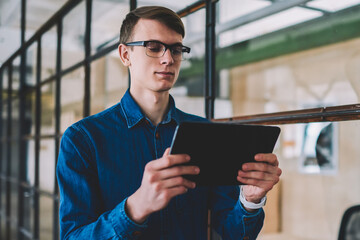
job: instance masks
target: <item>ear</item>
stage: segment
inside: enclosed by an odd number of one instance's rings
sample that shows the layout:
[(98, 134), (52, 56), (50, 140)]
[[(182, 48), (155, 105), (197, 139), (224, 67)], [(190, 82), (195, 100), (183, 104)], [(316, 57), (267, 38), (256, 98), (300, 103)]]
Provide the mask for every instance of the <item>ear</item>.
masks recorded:
[(127, 46), (123, 44), (121, 44), (118, 46), (118, 50), (120, 58), (124, 66), (129, 67), (131, 63), (130, 62), (129, 54)]

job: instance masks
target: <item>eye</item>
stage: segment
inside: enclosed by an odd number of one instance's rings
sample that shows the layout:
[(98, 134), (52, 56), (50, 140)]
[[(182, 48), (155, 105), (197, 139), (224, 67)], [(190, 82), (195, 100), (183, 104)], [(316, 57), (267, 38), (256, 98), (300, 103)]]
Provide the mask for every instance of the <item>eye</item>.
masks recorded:
[(183, 47), (181, 46), (173, 46), (172, 49), (172, 54), (175, 55), (181, 55), (183, 51)]
[(153, 42), (148, 42), (146, 46), (147, 49), (152, 52), (162, 52), (164, 48), (164, 47), (161, 43)]

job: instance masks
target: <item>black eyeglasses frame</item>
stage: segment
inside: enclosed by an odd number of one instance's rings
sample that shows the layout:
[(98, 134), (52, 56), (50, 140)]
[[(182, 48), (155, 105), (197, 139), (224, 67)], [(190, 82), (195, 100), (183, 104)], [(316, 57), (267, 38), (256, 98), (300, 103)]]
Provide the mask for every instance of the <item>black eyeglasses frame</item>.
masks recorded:
[(182, 48), (181, 52), (184, 53), (190, 53), (191, 49), (191, 48), (178, 43), (172, 44), (171, 45), (163, 43), (163, 42), (155, 40), (149, 40), (147, 41), (138, 41), (125, 43), (124, 45), (129, 46), (142, 46), (146, 48), (146, 47), (149, 42), (153, 42), (163, 44), (161, 45), (165, 46), (165, 50), (164, 50), (162, 55), (158, 57), (152, 56), (147, 55), (147, 56), (155, 58), (158, 58), (164, 56), (165, 53), (168, 48), (173, 56), (173, 50), (172, 52), (173, 47), (177, 46), (181, 46)]

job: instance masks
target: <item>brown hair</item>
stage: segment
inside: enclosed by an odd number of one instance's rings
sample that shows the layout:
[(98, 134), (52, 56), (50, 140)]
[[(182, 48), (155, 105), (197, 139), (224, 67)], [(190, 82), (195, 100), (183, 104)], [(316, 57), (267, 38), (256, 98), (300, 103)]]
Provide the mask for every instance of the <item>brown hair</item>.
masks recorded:
[(141, 7), (134, 10), (128, 13), (123, 21), (120, 31), (120, 43), (125, 43), (129, 41), (132, 37), (134, 27), (140, 18), (147, 19), (157, 20), (165, 25), (169, 28), (182, 35), (183, 39), (185, 35), (185, 31), (183, 23), (180, 18), (176, 13), (169, 9), (164, 7), (158, 6), (144, 6), (146, 7)]

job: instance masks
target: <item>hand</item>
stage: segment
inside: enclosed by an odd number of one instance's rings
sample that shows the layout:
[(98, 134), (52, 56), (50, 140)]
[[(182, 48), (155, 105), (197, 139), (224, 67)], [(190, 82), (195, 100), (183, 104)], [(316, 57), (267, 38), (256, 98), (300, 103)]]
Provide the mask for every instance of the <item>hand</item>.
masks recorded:
[(168, 147), (161, 159), (154, 160), (148, 163), (145, 167), (143, 178), (140, 188), (132, 195), (127, 199), (126, 206), (127, 213), (131, 219), (138, 223), (144, 222), (149, 215), (166, 207), (173, 197), (186, 193), (190, 187), (192, 189), (196, 187), (195, 183), (184, 178), (182, 175), (195, 175), (199, 173), (199, 168), (195, 166), (180, 166), (178, 165), (190, 161), (190, 157), (188, 155), (184, 154), (169, 155), (170, 149)]
[(279, 180), (282, 170), (278, 167), (279, 163), (276, 154), (257, 154), (254, 158), (256, 162), (252, 162), (243, 164), (242, 169), (238, 171), (237, 180), (242, 183), (247, 184), (242, 187), (244, 196), (248, 202), (259, 203), (263, 197), (268, 193)]

